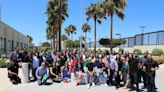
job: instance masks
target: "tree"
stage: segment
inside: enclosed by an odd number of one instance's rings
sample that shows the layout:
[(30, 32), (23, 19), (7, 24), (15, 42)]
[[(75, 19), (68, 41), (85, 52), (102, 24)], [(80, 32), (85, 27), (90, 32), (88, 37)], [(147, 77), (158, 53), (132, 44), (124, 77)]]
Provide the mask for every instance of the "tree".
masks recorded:
[(50, 43), (49, 42), (45, 42), (41, 44), (43, 45), (41, 46), (49, 47), (50, 45)]
[(64, 33), (61, 37), (62, 41), (64, 41), (68, 40), (68, 38)]
[[(113, 47), (111, 48), (119, 46), (120, 45), (122, 45), (126, 43), (126, 40), (122, 38), (123, 39), (114, 39), (116, 38), (112, 39), (113, 45), (112, 44)], [(99, 40), (99, 43), (104, 46), (108, 47), (110, 43), (111, 42), (109, 38), (103, 38)]]
[(71, 24), (70, 26), (69, 24), (69, 26), (65, 28), (65, 31), (68, 36), (71, 34), (71, 38), (73, 41), (73, 34), (76, 34), (76, 30), (77, 30), (76, 26), (75, 26)]
[(59, 43), (58, 48), (59, 46), (59, 52), (61, 49), (61, 35), (62, 23), (68, 16), (67, 11), (68, 13), (68, 7), (67, 0), (49, 0), (47, 7), (46, 13), (48, 18), (47, 21), (47, 26), (46, 30), (47, 36), (46, 34), (47, 39), (52, 39), (57, 38), (55, 39), (59, 38)]
[[(85, 34), (85, 45), (86, 45), (87, 36), (87, 32), (90, 32), (91, 28), (89, 24), (88, 23), (84, 23), (86, 24), (83, 24), (82, 29)], [(86, 47), (87, 46), (85, 46), (85, 47)]]
[(88, 7), (86, 11), (87, 19), (87, 21), (92, 18), (94, 19), (94, 56), (96, 53), (96, 24), (98, 21), (99, 25), (101, 23), (101, 19), (105, 18), (104, 12), (103, 8), (102, 8), (100, 3), (97, 3), (93, 4), (92, 2), (91, 6)]
[(30, 43), (32, 43), (33, 39), (30, 35), (25, 36), (28, 38)]
[(105, 11), (104, 11), (107, 16), (110, 16), (110, 40), (111, 38), (110, 43), (110, 48), (111, 52), (112, 50), (113, 45), (112, 47), (113, 44), (112, 40), (113, 38), (113, 17), (115, 13), (119, 18), (121, 18), (123, 21), (124, 17), (123, 11), (127, 4), (126, 0), (105, 0), (102, 4), (103, 7)]

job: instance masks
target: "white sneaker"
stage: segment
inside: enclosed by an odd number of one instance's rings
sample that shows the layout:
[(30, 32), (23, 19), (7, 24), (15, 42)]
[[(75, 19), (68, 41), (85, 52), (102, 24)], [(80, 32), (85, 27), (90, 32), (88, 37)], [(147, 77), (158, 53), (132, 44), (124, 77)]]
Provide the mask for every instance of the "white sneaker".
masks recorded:
[(105, 87), (108, 87), (107, 83), (105, 83)]
[(92, 83), (92, 86), (95, 87), (95, 83)]
[(87, 88), (89, 89), (90, 88), (90, 84), (87, 84)]

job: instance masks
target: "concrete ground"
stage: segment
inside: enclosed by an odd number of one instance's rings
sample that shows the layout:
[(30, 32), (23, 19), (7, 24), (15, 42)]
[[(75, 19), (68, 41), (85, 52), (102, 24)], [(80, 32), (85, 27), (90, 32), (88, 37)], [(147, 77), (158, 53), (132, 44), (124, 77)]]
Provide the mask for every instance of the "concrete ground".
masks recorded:
[[(100, 91), (107, 92), (126, 92), (130, 91), (128, 89), (120, 88), (117, 90), (116, 91), (115, 87), (107, 87), (104, 85), (103, 85), (92, 87), (89, 89), (86, 88), (86, 85), (81, 85), (77, 87), (75, 84), (69, 83), (68, 84), (62, 83), (53, 83), (52, 85), (44, 86), (46, 85), (38, 86), (36, 82), (20, 84), (18, 85), (13, 85), (10, 83), (8, 78), (7, 77), (7, 70), (5, 69), (0, 69), (0, 92), (47, 92), (45, 91), (50, 92), (55, 92), (53, 91), (60, 92), (66, 92), (64, 91), (73, 92), (102, 92)], [(164, 65), (160, 65), (160, 69), (157, 72), (156, 80), (156, 84), (158, 88), (158, 91), (160, 92), (164, 92), (164, 86), (163, 88), (164, 83), (163, 78), (164, 80)], [(140, 88), (142, 85), (143, 84), (140, 84)]]

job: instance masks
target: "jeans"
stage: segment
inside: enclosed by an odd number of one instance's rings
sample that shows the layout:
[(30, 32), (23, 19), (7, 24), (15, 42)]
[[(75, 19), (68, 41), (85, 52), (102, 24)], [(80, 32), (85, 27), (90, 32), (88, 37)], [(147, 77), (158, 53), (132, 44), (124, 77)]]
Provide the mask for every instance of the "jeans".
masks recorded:
[(135, 72), (130, 74), (131, 83), (131, 87), (133, 90), (134, 87), (134, 83), (136, 86), (136, 90), (139, 90), (138, 78), (138, 74), (139, 73)]
[[(97, 78), (99, 83), (104, 83), (105, 82), (106, 84), (107, 80), (107, 76), (106, 72), (102, 71), (103, 72), (97, 72), (97, 77), (99, 78)], [(102, 79), (103, 76), (103, 81)]]
[(147, 86), (147, 91), (150, 92), (155, 92), (155, 82), (153, 74), (153, 72), (148, 73), (146, 74), (147, 76), (148, 85)]
[(97, 77), (95, 73), (92, 75), (91, 76), (88, 72), (87, 74), (87, 83), (90, 84), (94, 82), (95, 84), (96, 82)]

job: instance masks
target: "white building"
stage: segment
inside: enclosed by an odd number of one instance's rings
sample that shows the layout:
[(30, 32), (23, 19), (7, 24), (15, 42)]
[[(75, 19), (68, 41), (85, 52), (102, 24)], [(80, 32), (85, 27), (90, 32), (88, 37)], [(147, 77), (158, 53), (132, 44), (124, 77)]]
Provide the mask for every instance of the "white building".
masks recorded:
[(2, 54), (9, 55), (13, 50), (14, 52), (15, 47), (18, 47), (16, 46), (20, 47), (20, 50), (24, 50), (22, 49), (27, 48), (32, 44), (30, 43), (28, 38), (24, 35), (8, 25), (1, 21), (0, 22), (0, 57)]

